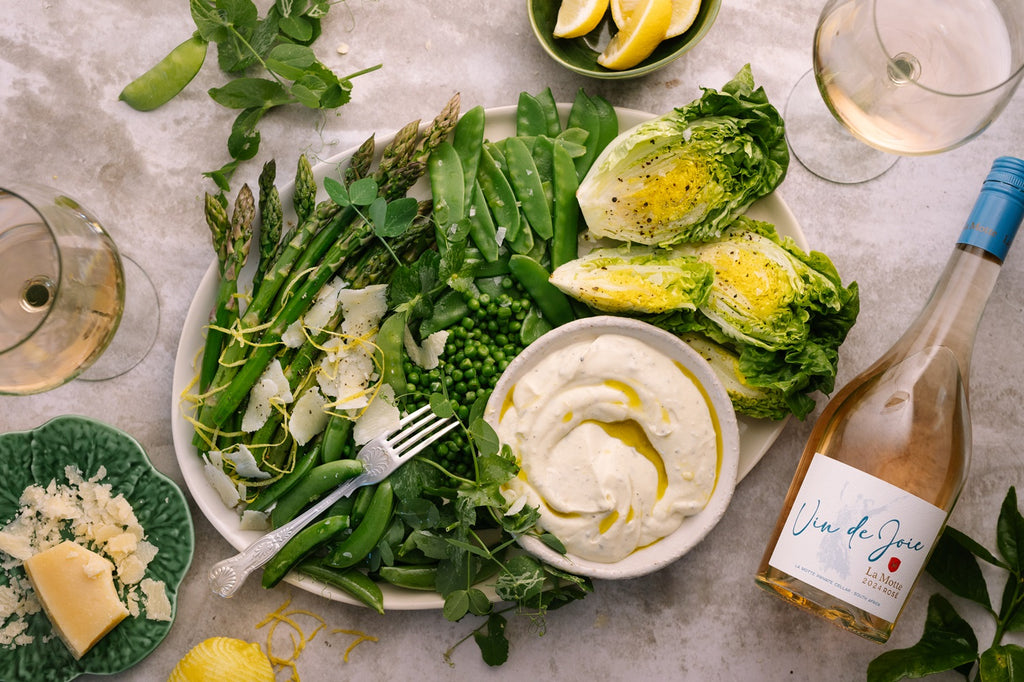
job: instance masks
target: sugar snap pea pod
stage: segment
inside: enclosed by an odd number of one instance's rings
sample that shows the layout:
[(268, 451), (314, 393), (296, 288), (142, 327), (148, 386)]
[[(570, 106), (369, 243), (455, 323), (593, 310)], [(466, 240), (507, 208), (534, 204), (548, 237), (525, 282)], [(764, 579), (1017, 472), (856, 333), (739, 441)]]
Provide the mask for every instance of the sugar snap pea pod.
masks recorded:
[(479, 165), (480, 151), (483, 145), (485, 122), (485, 113), (483, 107), (478, 105), (464, 113), (455, 126), (453, 131), (452, 144), (460, 158), (465, 182), (464, 195), (467, 207), (472, 204), (471, 199)]
[(360, 601), (380, 614), (384, 614), (383, 595), (380, 586), (358, 569), (337, 570), (324, 565), (318, 560), (308, 560), (301, 563), (298, 568), (300, 572), (319, 581), (342, 590)]
[(338, 515), (326, 517), (315, 522), (300, 531), (285, 544), (263, 568), (262, 579), (262, 586), (269, 589), (277, 585), (292, 568), (316, 549), (332, 539), (350, 526), (349, 516)]
[(271, 513), (271, 520), (273, 527), (277, 528), (291, 520), (306, 507), (343, 482), (361, 473), (363, 469), (362, 463), (357, 460), (342, 459), (321, 464), (313, 468), (303, 480), (281, 497)]
[(470, 223), (470, 237), (487, 262), (493, 262), (498, 259), (500, 248), (496, 237), (497, 231), (492, 214), (481, 189), (479, 182), (474, 182), (471, 188), (471, 198), (469, 215)]
[(436, 589), (437, 566), (381, 566), (379, 570), (379, 577), (389, 583), (398, 587), (417, 590), (432, 591)]
[(346, 446), (350, 444), (353, 426), (353, 420), (338, 414), (332, 413), (329, 418), (321, 438), (322, 459), (324, 463), (335, 461), (344, 458)]
[(428, 166), (433, 204), (433, 214), (436, 223), (441, 230), (447, 232), (453, 224), (457, 223), (465, 217), (465, 185), (461, 160), (453, 145), (446, 141), (440, 143), (431, 153), (428, 160)]
[(513, 137), (506, 140), (506, 157), (508, 164), (509, 180), (522, 209), (531, 227), (540, 238), (549, 239), (552, 235), (551, 213), (542, 184), (542, 180), (533, 158), (524, 142), (518, 138)]
[(381, 538), (391, 519), (394, 502), (394, 496), (390, 481), (386, 479), (378, 483), (365, 516), (355, 527), (351, 535), (334, 545), (324, 562), (325, 565), (335, 568), (348, 568), (361, 562), (373, 549)]
[(478, 177), (480, 188), (498, 228), (505, 228), (507, 240), (515, 239), (520, 230), (520, 215), (514, 192), (508, 180), (496, 162), (486, 144), (481, 150)]
[(552, 270), (578, 257), (578, 231), (580, 210), (576, 197), (578, 186), (578, 178), (575, 164), (563, 146), (555, 144), (552, 151), (554, 181), (553, 234), (551, 244), (551, 254)]
[(566, 295), (549, 282), (549, 272), (537, 261), (527, 256), (516, 254), (510, 257), (509, 264), (511, 273), (524, 288), (548, 321), (556, 327), (572, 321), (575, 317)]
[(373, 483), (372, 485), (364, 486), (353, 495), (353, 505), (351, 514), (353, 525), (358, 525), (366, 515), (376, 491), (377, 486)]
[(441, 296), (433, 307), (432, 315), (420, 325), (420, 335), (424, 338), (435, 332), (447, 329), (464, 319), (470, 312), (464, 296), (460, 291), (450, 290)]
[(160, 107), (179, 93), (194, 77), (202, 67), (207, 53), (208, 43), (197, 33), (177, 46), (157, 64), (128, 84), (119, 95), (119, 99), (138, 111), (149, 111)]
[(254, 501), (247, 505), (247, 510), (264, 511), (303, 480), (307, 475), (320, 461), (322, 441), (317, 441), (313, 447), (308, 448), (298, 456), (292, 470), (270, 485), (260, 490)]
[(404, 352), (404, 335), (406, 316), (402, 313), (396, 313), (384, 320), (379, 329), (375, 343), (380, 351), (383, 369), (382, 374), (383, 381), (394, 389), (397, 396), (406, 392), (407, 384), (403, 367)]

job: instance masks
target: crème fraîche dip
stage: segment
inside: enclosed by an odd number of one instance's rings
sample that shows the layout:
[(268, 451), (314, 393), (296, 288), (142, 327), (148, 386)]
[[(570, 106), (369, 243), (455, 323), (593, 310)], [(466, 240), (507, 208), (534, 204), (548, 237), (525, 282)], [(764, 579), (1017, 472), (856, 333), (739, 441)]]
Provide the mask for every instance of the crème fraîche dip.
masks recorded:
[(706, 392), (687, 368), (644, 340), (625, 334), (607, 333), (577, 340), (542, 357), (509, 388), (500, 407), (496, 428), (499, 439), (514, 451), (521, 467), (518, 476), (505, 485), (503, 492), (513, 509), (523, 504), (540, 509), (539, 528), (558, 537), (569, 554), (590, 561), (612, 564), (676, 531), (686, 518), (703, 510), (716, 486), (722, 448), (717, 416)]

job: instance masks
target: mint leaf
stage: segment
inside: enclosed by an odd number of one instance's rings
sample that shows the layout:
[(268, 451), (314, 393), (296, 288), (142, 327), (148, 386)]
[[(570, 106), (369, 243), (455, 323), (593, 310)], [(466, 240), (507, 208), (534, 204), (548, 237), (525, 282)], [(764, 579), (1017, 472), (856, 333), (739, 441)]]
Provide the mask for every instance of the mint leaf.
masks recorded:
[(976, 637), (969, 624), (959, 616), (952, 605), (941, 595), (935, 594), (930, 600), (923, 634), (919, 642), (911, 647), (886, 652), (871, 661), (867, 669), (867, 682), (896, 682), (908, 677), (916, 678), (957, 668), (976, 660), (978, 645)]

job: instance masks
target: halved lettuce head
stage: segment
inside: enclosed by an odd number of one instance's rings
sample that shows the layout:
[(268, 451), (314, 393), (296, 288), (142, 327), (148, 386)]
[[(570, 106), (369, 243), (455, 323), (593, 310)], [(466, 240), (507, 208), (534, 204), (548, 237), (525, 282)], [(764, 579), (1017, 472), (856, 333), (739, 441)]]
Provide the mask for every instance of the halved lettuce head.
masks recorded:
[(803, 418), (815, 405), (809, 394), (815, 391), (832, 392), (837, 368), (838, 350), (859, 313), (859, 298), (856, 283), (844, 287), (832, 262), (823, 253), (804, 253), (791, 239), (779, 237), (773, 225), (740, 215), (715, 240), (657, 248), (627, 245), (601, 249), (555, 269), (551, 281), (566, 293), (600, 311), (633, 315), (689, 339), (702, 339), (702, 351), (728, 387), (738, 413), (780, 419), (791, 413)]
[(713, 281), (712, 267), (691, 256), (674, 257), (669, 253), (657, 253), (648, 248), (640, 247), (632, 250), (615, 248), (597, 249), (559, 267), (551, 274), (550, 281), (564, 292), (598, 310), (613, 313), (659, 313), (681, 309), (694, 310), (706, 300)]
[(783, 181), (790, 159), (782, 119), (761, 88), (756, 87), (748, 64), (720, 92), (705, 88), (702, 98), (622, 133), (603, 150), (578, 188), (577, 197), (591, 235), (642, 244), (667, 246), (683, 241), (702, 241), (713, 238), (755, 200), (772, 192)]

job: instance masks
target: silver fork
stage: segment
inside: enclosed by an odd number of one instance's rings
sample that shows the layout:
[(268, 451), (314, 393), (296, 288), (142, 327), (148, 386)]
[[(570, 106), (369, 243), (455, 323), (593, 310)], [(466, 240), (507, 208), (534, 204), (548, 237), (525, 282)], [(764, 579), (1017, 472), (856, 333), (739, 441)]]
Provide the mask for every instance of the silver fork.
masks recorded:
[(380, 482), (393, 471), (454, 428), (459, 423), (451, 417), (441, 418), (431, 412), (429, 406), (424, 406), (400, 420), (394, 429), (371, 440), (362, 447), (356, 457), (363, 465), (362, 473), (344, 482), (328, 495), (293, 520), (265, 535), (238, 554), (215, 564), (208, 575), (211, 590), (219, 596), (230, 597), (239, 589), (249, 574), (269, 561), (292, 537), (340, 499), (350, 495), (359, 487)]

